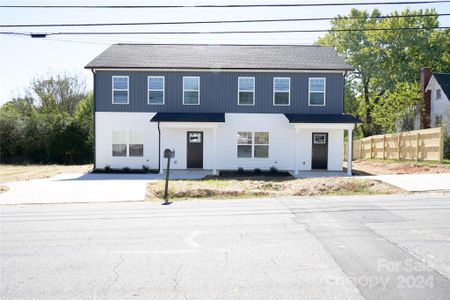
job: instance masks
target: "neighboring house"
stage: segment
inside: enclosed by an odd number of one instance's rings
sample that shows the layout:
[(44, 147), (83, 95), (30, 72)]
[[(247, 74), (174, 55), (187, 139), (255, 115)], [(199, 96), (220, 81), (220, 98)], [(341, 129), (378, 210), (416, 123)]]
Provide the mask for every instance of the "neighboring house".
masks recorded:
[(173, 148), (175, 152), (172, 169), (188, 169), (195, 168), (212, 170), (214, 174), (219, 170), (255, 169), (267, 169), (274, 167), (280, 170), (290, 170), (296, 173), (300, 170), (325, 169), (332, 171), (342, 171), (344, 134), (346, 129), (350, 134), (359, 120), (350, 115), (343, 114), (344, 81), (346, 72), (353, 69), (333, 49), (321, 46), (243, 45), (165, 45), (143, 44), (117, 44), (111, 46), (87, 65), (94, 75), (95, 129), (95, 168), (140, 168), (144, 165), (162, 172), (166, 165), (163, 153), (165, 148)]
[(423, 68), (421, 71), (422, 74), (421, 79), (421, 85), (425, 89), (423, 90), (424, 108), (420, 120), (420, 124), (416, 122), (415, 128), (431, 128), (443, 126), (446, 130), (447, 133), (450, 133), (450, 74), (440, 73), (432, 73), (431, 69), (427, 68)]
[(433, 73), (426, 89), (431, 92), (431, 102), (430, 123), (431, 127), (435, 127), (444, 126), (447, 132), (450, 132), (450, 74), (438, 73)]

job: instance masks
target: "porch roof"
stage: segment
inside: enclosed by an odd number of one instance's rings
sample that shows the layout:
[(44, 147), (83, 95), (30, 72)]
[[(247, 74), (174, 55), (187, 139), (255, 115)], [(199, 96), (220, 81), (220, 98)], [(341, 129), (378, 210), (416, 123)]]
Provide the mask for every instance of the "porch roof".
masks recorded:
[(221, 122), (225, 122), (225, 113), (170, 113), (158, 112), (151, 120), (151, 122)]
[(289, 123), (341, 123), (354, 124), (361, 123), (361, 120), (349, 114), (284, 114), (289, 121)]

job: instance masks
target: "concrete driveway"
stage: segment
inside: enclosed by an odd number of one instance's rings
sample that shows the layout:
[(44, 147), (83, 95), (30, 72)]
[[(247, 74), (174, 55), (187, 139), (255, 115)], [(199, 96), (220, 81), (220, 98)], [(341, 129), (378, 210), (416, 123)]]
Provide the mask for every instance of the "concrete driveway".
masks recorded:
[[(5, 183), (9, 187), (9, 191), (0, 194), (0, 204), (32, 204), (55, 203), (73, 203), (98, 202), (143, 201), (145, 196), (145, 188), (148, 181), (165, 178), (159, 174), (97, 174), (87, 173), (85, 174), (61, 174), (51, 178)], [(211, 173), (207, 171), (175, 171), (171, 173), (171, 179), (194, 179), (201, 178)]]
[(441, 173), (439, 174), (411, 174), (391, 175), (387, 175), (367, 176), (367, 178), (372, 179), (377, 179), (389, 184), (396, 186), (407, 191), (414, 192), (442, 191), (450, 191), (450, 173)]

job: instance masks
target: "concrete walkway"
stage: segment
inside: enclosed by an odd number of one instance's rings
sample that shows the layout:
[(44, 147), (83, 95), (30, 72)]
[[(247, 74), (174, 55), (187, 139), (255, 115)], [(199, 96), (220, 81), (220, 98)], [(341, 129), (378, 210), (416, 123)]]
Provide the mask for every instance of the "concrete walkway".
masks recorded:
[[(109, 202), (128, 201), (143, 201), (145, 196), (145, 191), (146, 183), (152, 180), (163, 179), (165, 175), (157, 174), (97, 174), (87, 173), (85, 174), (62, 174), (49, 178), (33, 180), (13, 182), (4, 184), (9, 187), (9, 191), (0, 194), (0, 204), (34, 204), (57, 203)], [(210, 171), (172, 171), (170, 175), (170, 179), (197, 179), (202, 178), (211, 173)]]
[[(413, 192), (445, 191), (450, 191), (450, 173), (441, 173), (439, 174), (407, 174), (385, 175), (361, 176), (354, 176), (351, 178), (362, 179), (370, 179), (379, 180), (402, 189), (406, 191)], [(348, 177), (346, 172), (334, 172), (317, 170), (319, 171), (305, 171), (299, 172), (299, 175), (294, 177), (301, 178), (312, 178), (335, 177)], [(294, 176), (293, 172), (289, 173)]]

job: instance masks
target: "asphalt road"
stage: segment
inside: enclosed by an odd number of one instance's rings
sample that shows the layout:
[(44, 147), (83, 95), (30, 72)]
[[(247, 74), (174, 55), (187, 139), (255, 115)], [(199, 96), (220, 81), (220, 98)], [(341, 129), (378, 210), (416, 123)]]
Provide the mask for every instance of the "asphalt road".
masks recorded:
[(70, 298), (89, 299), (282, 299), (450, 299), (450, 196), (442, 194), (429, 195), (259, 199), (224, 201), (188, 201), (165, 206), (152, 203), (116, 203), (1, 206), (0, 250), (1, 260), (0, 299), (65, 299)]

